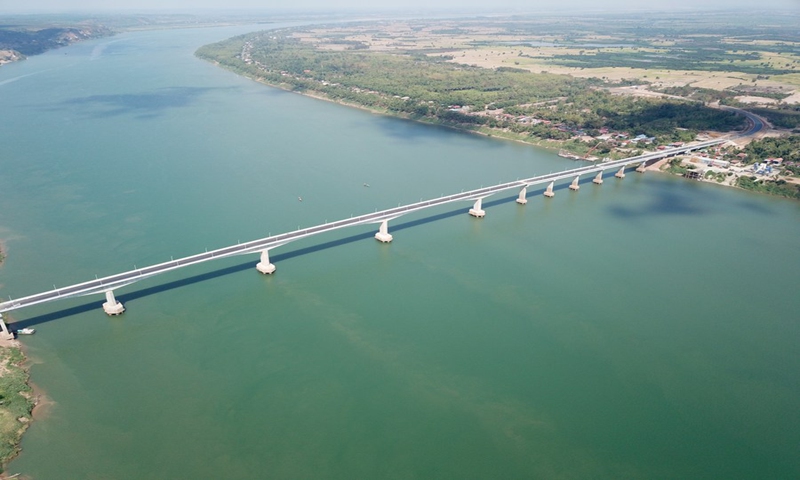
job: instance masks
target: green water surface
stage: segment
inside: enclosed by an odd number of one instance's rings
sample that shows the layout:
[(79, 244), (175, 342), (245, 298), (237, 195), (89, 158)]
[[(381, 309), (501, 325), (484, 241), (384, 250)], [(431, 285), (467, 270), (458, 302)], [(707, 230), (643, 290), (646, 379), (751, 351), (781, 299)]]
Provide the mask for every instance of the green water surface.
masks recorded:
[[(291, 244), (271, 251), (277, 274), (265, 277), (255, 271), (256, 255), (212, 262), (146, 280), (116, 292), (128, 311), (108, 319), (93, 296), (14, 311), (17, 326), (35, 326), (37, 335), (23, 339), (32, 362), (31, 377), (50, 401), (23, 439), (23, 453), (8, 468), (36, 479), (445, 479), (800, 478), (800, 296), (800, 203), (652, 173), (630, 173), (623, 181), (609, 177), (601, 187), (585, 180), (579, 193), (560, 185), (553, 200), (532, 189), (527, 206), (514, 204), (514, 192), (484, 200), (486, 219), (472, 219), (458, 203), (391, 221), (394, 242), (384, 245), (371, 238), (376, 228), (364, 225)], [(9, 255), (0, 272), (0, 295), (17, 297), (231, 244), (458, 191), (578, 166), (536, 148), (378, 116), (256, 84), (192, 57), (196, 47), (257, 28), (238, 27), (129, 33), (65, 48), (0, 68), (0, 233)]]

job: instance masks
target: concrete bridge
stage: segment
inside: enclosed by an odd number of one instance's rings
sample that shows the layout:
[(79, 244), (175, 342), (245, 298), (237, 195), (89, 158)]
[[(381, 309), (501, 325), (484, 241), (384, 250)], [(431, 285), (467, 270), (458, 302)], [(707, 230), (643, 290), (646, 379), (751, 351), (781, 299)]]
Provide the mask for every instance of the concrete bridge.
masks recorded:
[(482, 200), (495, 194), (510, 190), (519, 189), (517, 203), (524, 205), (527, 201), (527, 189), (531, 186), (548, 183), (544, 193), (546, 197), (554, 196), (553, 188), (556, 181), (572, 179), (569, 189), (578, 190), (581, 176), (595, 175), (592, 181), (597, 184), (602, 184), (603, 171), (617, 170), (615, 177), (624, 178), (626, 169), (635, 165), (637, 171), (643, 172), (646, 163), (723, 143), (728, 140), (712, 140), (619, 160), (584, 166), (576, 168), (440, 197), (359, 216), (259, 239), (125, 272), (7, 301), (0, 303), (0, 336), (13, 337), (2, 318), (2, 313), (40, 304), (73, 297), (98, 294), (104, 294), (106, 298), (103, 308), (108, 315), (118, 315), (124, 312), (124, 306), (114, 297), (114, 291), (141, 280), (170, 271), (221, 258), (247, 254), (261, 254), (255, 269), (265, 274), (273, 274), (277, 268), (268, 260), (270, 250), (307, 237), (358, 225), (369, 224), (380, 224), (375, 237), (380, 242), (390, 242), (393, 238), (387, 229), (390, 221), (407, 214), (450, 203), (463, 201), (474, 202), (468, 213), (475, 217), (483, 217)]

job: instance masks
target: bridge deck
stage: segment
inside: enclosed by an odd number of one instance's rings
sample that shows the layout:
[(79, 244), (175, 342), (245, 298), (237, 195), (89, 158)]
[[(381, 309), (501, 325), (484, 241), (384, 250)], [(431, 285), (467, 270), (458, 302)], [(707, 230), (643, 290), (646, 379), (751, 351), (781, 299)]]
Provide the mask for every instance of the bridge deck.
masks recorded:
[(406, 214), (454, 202), (484, 198), (503, 191), (555, 181), (650, 161), (684, 153), (725, 142), (727, 140), (712, 140), (697, 144), (650, 153), (639, 156), (566, 170), (500, 184), (423, 201), (376, 212), (251, 241), (121, 273), (0, 303), (0, 313), (70, 297), (102, 293), (109, 290), (113, 290), (162, 273), (220, 258), (260, 252), (274, 248), (299, 239), (339, 229), (357, 225), (376, 223), (396, 218)]

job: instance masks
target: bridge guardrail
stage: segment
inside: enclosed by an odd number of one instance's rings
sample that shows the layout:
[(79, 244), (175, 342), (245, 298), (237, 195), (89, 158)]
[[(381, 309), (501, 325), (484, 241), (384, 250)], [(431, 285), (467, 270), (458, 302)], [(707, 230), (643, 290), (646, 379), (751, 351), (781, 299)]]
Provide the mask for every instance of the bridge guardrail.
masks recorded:
[(250, 254), (278, 247), (290, 242), (322, 233), (352, 226), (377, 223), (421, 210), (458, 201), (465, 201), (488, 197), (497, 193), (515, 188), (521, 188), (598, 172), (684, 153), (725, 142), (728, 139), (718, 139), (656, 152), (651, 152), (634, 157), (584, 166), (576, 168), (504, 183), (414, 203), (293, 231), (197, 254), (73, 285), (15, 299), (0, 303), (0, 313), (60, 299), (101, 293), (123, 287), (152, 276), (214, 259), (246, 254)]

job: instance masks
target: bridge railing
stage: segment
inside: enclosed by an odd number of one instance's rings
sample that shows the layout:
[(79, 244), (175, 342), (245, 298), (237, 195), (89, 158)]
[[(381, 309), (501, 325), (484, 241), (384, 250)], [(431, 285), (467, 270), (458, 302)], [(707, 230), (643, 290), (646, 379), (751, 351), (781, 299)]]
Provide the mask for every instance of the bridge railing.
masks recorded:
[(256, 253), (275, 248), (297, 240), (330, 231), (357, 225), (380, 223), (411, 213), (437, 206), (459, 201), (475, 200), (493, 195), (500, 192), (516, 188), (526, 188), (534, 185), (561, 180), (649, 161), (683, 153), (722, 143), (728, 140), (720, 139), (645, 154), (620, 160), (599, 163), (499, 184), (422, 201), (293, 231), (197, 254), (69, 286), (15, 299), (0, 303), (0, 313), (64, 298), (96, 294), (117, 289), (159, 274), (216, 259), (239, 255)]

